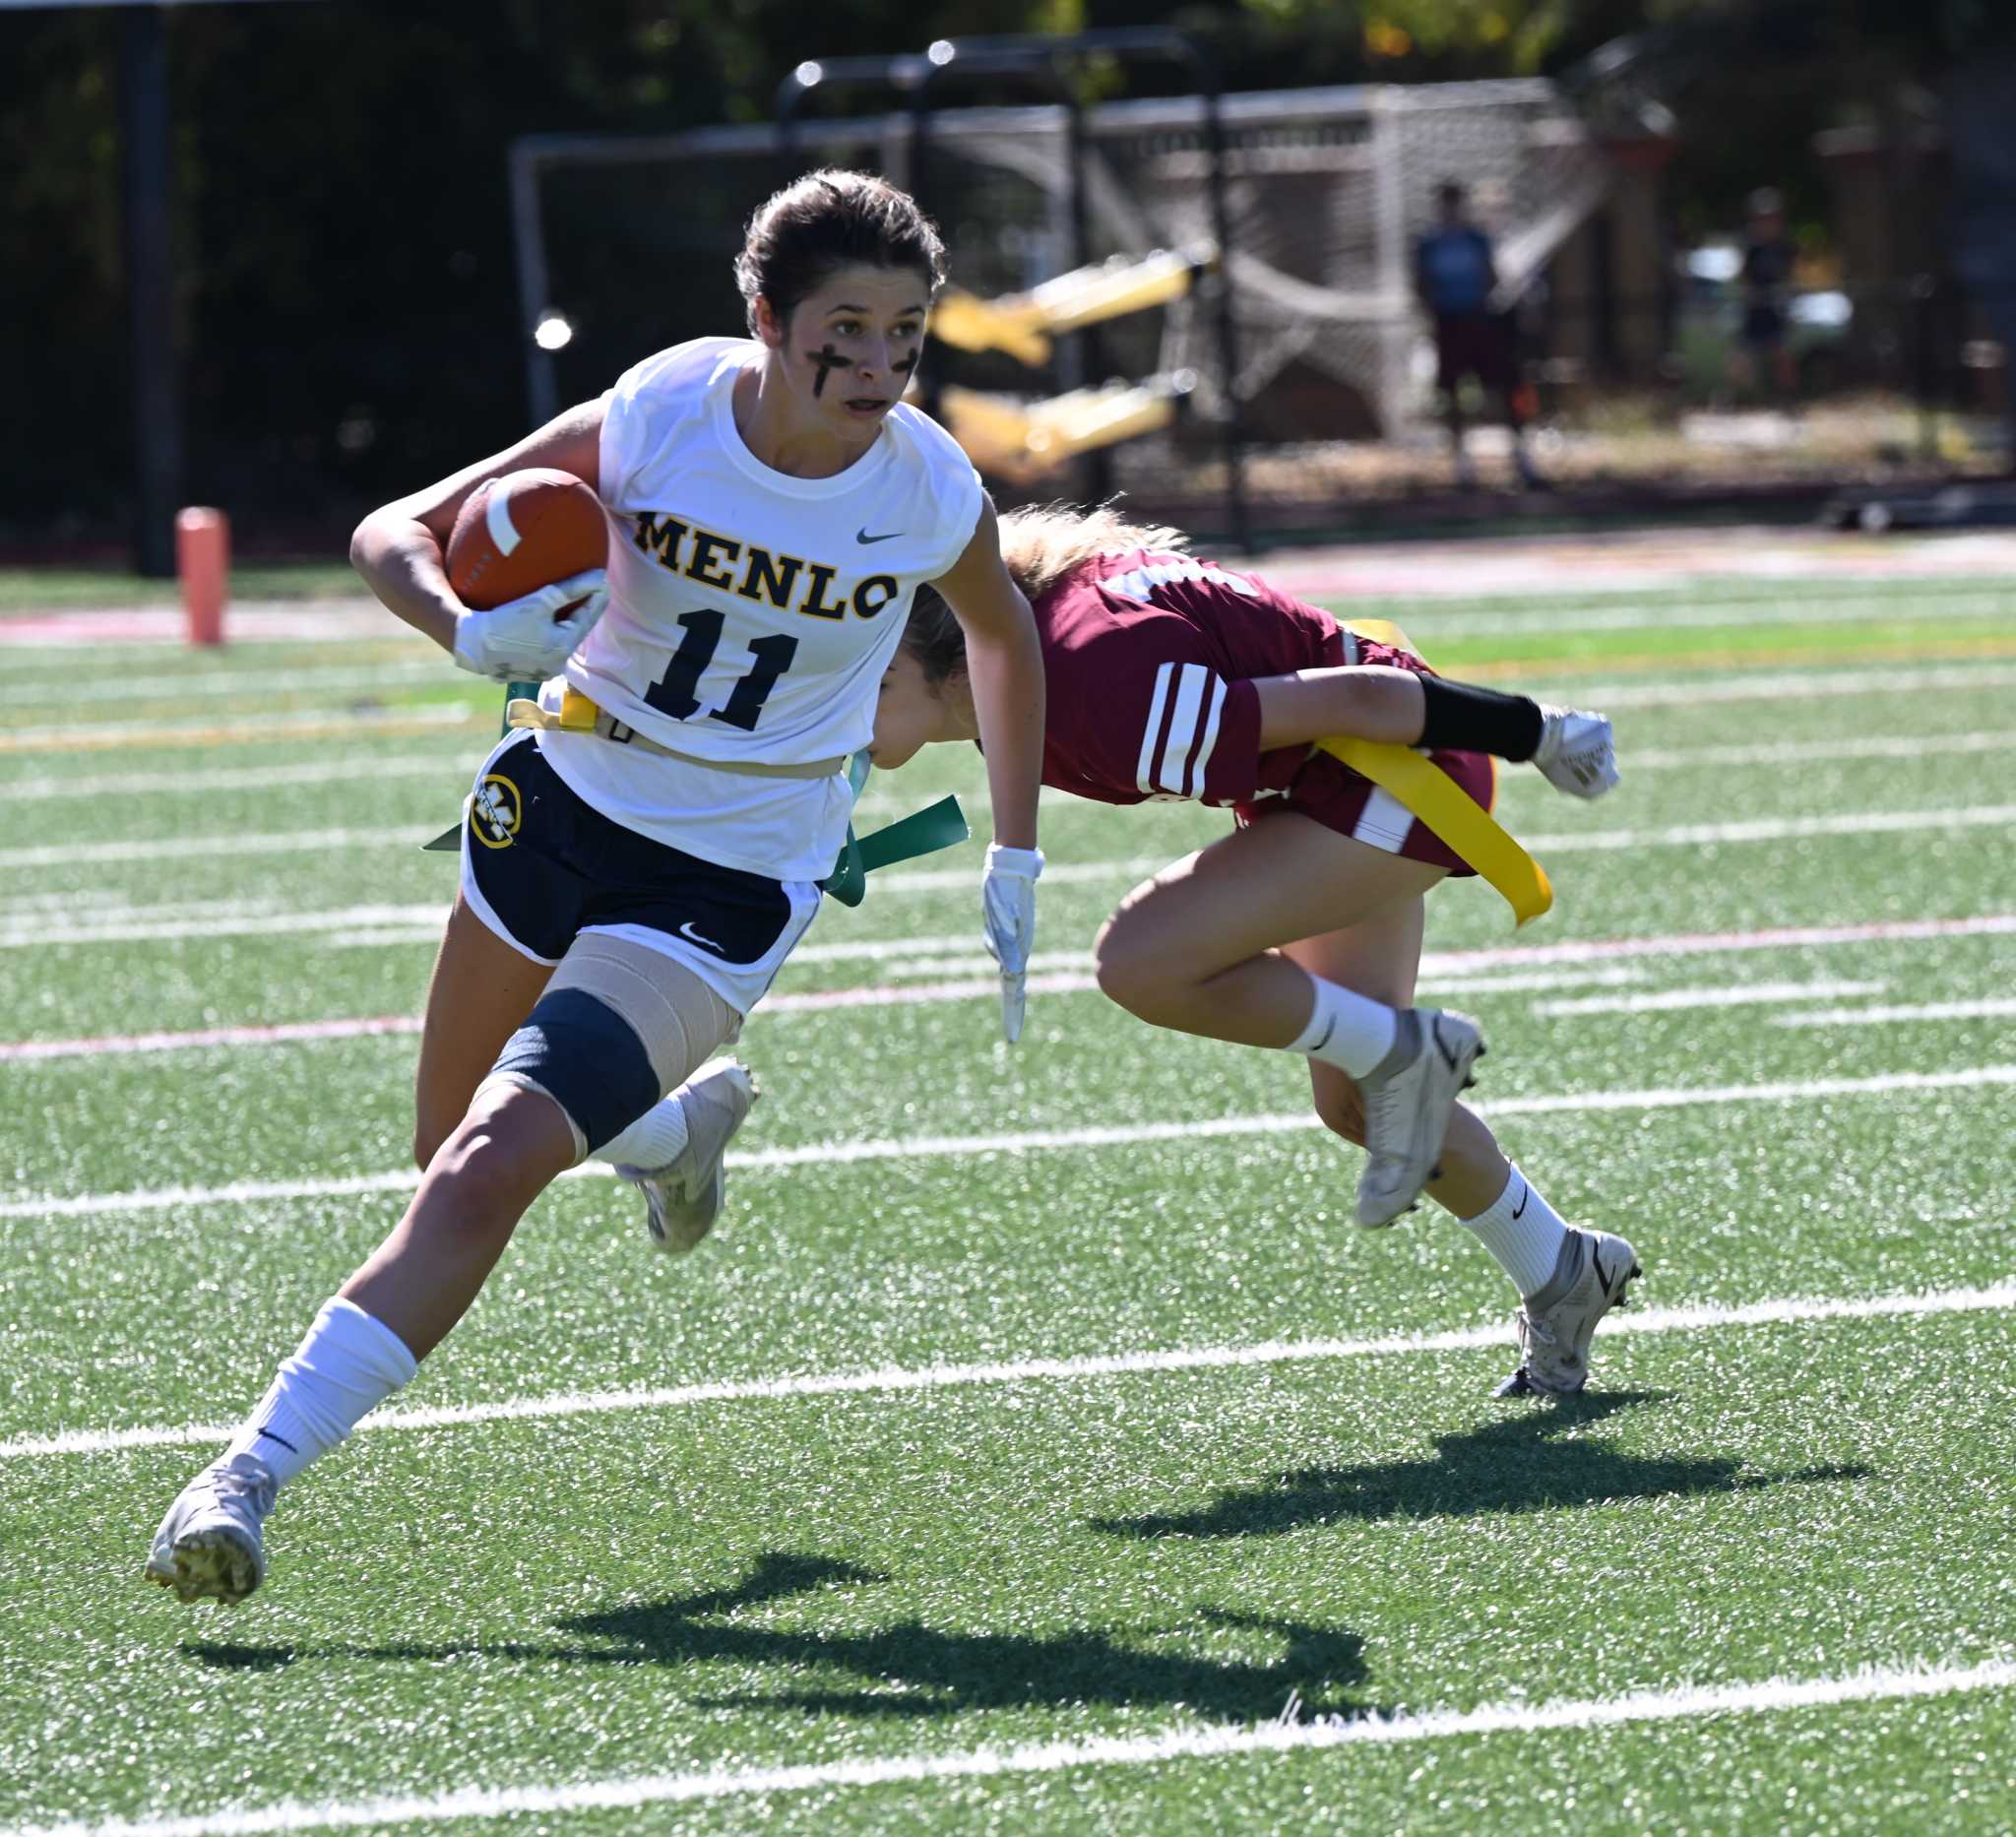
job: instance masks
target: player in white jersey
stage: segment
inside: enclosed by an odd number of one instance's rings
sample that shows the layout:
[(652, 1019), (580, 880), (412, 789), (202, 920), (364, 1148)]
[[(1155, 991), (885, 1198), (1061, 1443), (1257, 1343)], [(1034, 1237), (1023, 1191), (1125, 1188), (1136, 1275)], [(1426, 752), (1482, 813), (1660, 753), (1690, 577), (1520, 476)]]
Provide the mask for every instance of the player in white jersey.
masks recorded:
[[(185, 1599), (241, 1600), (264, 1579), (263, 1524), (277, 1491), (408, 1379), (472, 1301), (528, 1206), (554, 1177), (593, 1153), (644, 1187), (655, 1235), (670, 1248), (697, 1242), (720, 1205), (722, 1154), (755, 1095), (742, 1067), (717, 1059), (805, 928), (844, 842), (850, 802), (845, 761), (871, 740), (879, 686), (919, 584), (932, 582), (964, 624), (986, 753), (995, 839), (982, 880), (983, 934), (1003, 973), (1003, 1028), (1016, 1038), (1033, 928), (1043, 699), (1042, 665), (1029, 606), (1002, 565), (994, 513), (963, 452), (925, 415), (902, 404), (944, 266), (942, 242), (910, 197), (866, 174), (823, 171), (781, 191), (753, 217), (736, 271), (753, 338), (700, 340), (658, 354), (515, 446), (365, 518), (351, 559), (384, 603), (475, 672), (503, 679), (548, 676), (541, 707), (596, 705), (594, 728), (517, 730), (486, 760), (468, 804), (462, 884), (430, 986), (418, 1076), (418, 1190), (397, 1228), (331, 1299), (221, 1456), (182, 1490), (155, 1537), (147, 1572)], [(482, 480), (532, 465), (565, 470), (597, 490), (612, 523), (609, 566), (486, 612), (461, 606), (446, 580), (442, 550), (460, 505)]]

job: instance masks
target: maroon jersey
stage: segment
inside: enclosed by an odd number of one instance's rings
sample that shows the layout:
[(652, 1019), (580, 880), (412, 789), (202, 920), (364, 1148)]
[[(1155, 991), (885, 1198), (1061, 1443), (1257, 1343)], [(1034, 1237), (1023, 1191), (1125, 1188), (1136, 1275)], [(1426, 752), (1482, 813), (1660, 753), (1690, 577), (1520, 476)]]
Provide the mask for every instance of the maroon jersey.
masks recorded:
[[(1254, 577), (1188, 555), (1136, 550), (1098, 557), (1075, 569), (1041, 598), (1035, 608), (1046, 674), (1047, 708), (1042, 782), (1061, 791), (1114, 804), (1189, 799), (1230, 807), (1242, 825), (1285, 811), (1297, 811), (1348, 837), (1464, 875), (1473, 870), (1401, 804), (1342, 763), (1303, 744), (1261, 752), (1259, 695), (1251, 679), (1316, 667), (1377, 663), (1432, 674), (1416, 655), (1356, 637), (1332, 617)], [(1496, 786), (1491, 761), (1482, 755), (1439, 751), (1429, 756), (1487, 811)]]
[(1234, 804), (1288, 785), (1308, 753), (1306, 746), (1259, 752), (1259, 697), (1249, 679), (1357, 661), (1354, 644), (1335, 619), (1253, 577), (1188, 555), (1136, 551), (1101, 556), (1083, 564), (1045, 594), (1035, 608), (1044, 660), (1047, 693), (1043, 783), (1075, 794), (1117, 804), (1194, 798), (1215, 805)]

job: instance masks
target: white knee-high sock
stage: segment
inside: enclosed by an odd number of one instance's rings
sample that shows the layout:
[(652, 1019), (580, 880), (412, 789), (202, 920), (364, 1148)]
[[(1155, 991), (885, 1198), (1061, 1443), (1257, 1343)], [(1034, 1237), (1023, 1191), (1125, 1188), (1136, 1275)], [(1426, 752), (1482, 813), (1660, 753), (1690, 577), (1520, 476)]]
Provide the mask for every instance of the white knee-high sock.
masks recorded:
[(1460, 1222), (1478, 1236), (1526, 1299), (1540, 1292), (1553, 1276), (1567, 1229), (1563, 1220), (1529, 1183), (1517, 1166), (1510, 1166), (1505, 1189), (1486, 1211)]
[(686, 1118), (674, 1093), (660, 1102), (594, 1153), (596, 1159), (614, 1165), (628, 1166), (655, 1172), (672, 1164), (685, 1149), (689, 1135)]
[(271, 1471), (278, 1486), (284, 1486), (314, 1460), (342, 1442), (367, 1413), (412, 1377), (418, 1365), (410, 1350), (389, 1328), (349, 1300), (338, 1298), (324, 1305), (294, 1354), (282, 1364), (273, 1384), (233, 1438), (226, 1455), (250, 1453)]
[(1397, 1031), (1397, 1010), (1325, 980), (1309, 976), (1313, 1004), (1308, 1024), (1285, 1049), (1330, 1063), (1356, 1080), (1376, 1069), (1394, 1046)]

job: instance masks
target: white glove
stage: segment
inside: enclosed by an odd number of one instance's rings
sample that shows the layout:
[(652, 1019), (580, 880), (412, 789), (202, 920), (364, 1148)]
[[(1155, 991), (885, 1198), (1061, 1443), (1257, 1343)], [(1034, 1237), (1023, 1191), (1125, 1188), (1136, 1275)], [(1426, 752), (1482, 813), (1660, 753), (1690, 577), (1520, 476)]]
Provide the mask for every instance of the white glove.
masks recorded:
[(1590, 800), (1602, 796), (1619, 783), (1611, 722), (1601, 714), (1543, 706), (1544, 731), (1532, 762), (1557, 791)]
[[(543, 680), (557, 672), (606, 609), (608, 599), (605, 569), (590, 569), (486, 610), (468, 610), (458, 619), (454, 642), (454, 662), (467, 670), (501, 681)], [(564, 619), (554, 615), (578, 600)]]
[(986, 855), (981, 893), (986, 947), (1000, 968), (1003, 1035), (1011, 1044), (1019, 1040), (1024, 1020), (1027, 969), (1035, 932), (1035, 883), (1043, 868), (1043, 856), (1040, 850), (1026, 850), (990, 845)]

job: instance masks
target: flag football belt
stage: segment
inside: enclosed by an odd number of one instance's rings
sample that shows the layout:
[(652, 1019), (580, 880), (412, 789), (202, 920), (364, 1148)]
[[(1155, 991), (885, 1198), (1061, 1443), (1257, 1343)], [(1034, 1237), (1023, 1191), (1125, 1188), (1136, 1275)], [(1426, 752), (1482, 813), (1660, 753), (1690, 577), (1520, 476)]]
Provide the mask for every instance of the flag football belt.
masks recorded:
[(805, 762), (778, 762), (717, 758), (690, 753), (664, 745), (620, 721), (570, 685), (565, 688), (558, 711), (546, 708), (536, 697), (514, 697), (506, 704), (506, 728), (590, 734), (650, 753), (728, 773), (769, 778), (816, 780), (838, 775), (847, 764), (847, 755)]
[[(957, 798), (950, 795), (865, 836), (857, 836), (850, 822), (833, 871), (819, 883), (822, 890), (849, 907), (858, 906), (865, 896), (865, 874), (886, 866), (961, 844), (969, 839), (971, 831)], [(872, 769), (865, 753), (855, 753), (849, 765), (849, 785), (857, 803)]]
[[(1552, 905), (1552, 889), (1546, 873), (1525, 849), (1427, 756), (1409, 747), (1350, 737), (1332, 737), (1317, 742), (1317, 746), (1391, 794), (1507, 901), (1520, 926), (1545, 913)], [(1369, 640), (1419, 655), (1397, 625), (1378, 619), (1342, 620), (1347, 630)]]
[[(727, 770), (772, 777), (826, 778), (846, 767), (851, 798), (857, 803), (871, 769), (865, 753), (803, 765), (725, 763), (674, 751), (616, 722), (589, 698), (566, 687), (559, 711), (546, 710), (538, 703), (536, 685), (513, 682), (505, 716), (505, 728), (528, 728), (537, 731), (591, 732), (658, 754)], [(850, 821), (833, 871), (818, 884), (822, 890), (849, 907), (858, 906), (865, 895), (865, 875), (877, 869), (965, 843), (971, 832), (957, 797), (951, 795), (863, 837), (857, 836)], [(460, 850), (460, 823), (422, 848), (438, 851)]]

